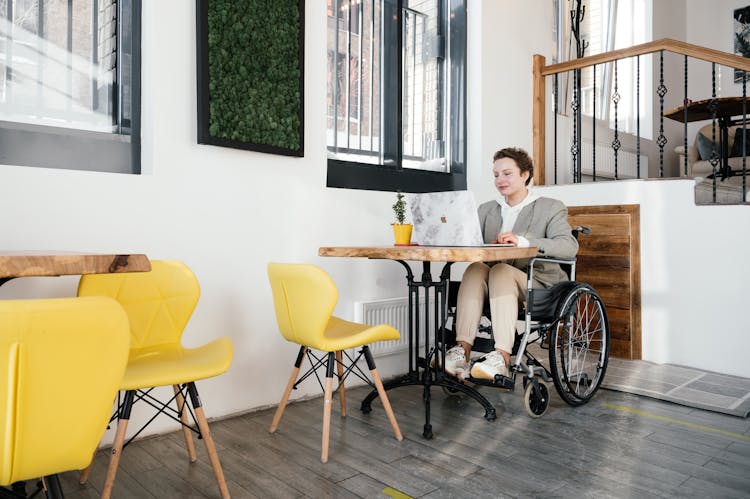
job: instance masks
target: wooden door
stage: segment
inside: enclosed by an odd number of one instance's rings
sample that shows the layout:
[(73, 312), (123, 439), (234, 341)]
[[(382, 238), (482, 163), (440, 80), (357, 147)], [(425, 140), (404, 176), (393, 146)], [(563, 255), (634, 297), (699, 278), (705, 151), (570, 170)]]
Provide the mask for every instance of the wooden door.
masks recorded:
[(570, 226), (584, 225), (591, 229), (591, 235), (579, 235), (579, 249), (576, 274), (576, 280), (590, 284), (599, 294), (606, 306), (610, 327), (610, 356), (631, 359), (641, 359), (641, 302), (639, 205), (606, 205), (602, 206), (576, 206), (568, 208)]

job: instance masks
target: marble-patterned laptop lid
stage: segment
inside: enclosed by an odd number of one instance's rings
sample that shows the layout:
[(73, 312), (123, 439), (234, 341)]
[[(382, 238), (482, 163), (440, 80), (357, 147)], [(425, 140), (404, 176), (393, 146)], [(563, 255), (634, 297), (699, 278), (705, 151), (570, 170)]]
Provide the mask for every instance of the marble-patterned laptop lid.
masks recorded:
[(424, 246), (483, 246), (483, 241), (480, 228), (476, 202), (472, 193), (467, 190), (406, 195), (411, 214), (414, 229), (411, 241)]

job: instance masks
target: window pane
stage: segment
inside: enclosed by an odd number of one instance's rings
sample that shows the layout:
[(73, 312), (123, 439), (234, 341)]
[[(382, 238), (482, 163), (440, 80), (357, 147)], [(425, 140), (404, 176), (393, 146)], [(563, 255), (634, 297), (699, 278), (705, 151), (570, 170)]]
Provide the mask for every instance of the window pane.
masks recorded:
[(403, 167), (446, 172), (443, 114), (444, 104), (443, 98), (444, 81), (441, 16), (439, 0), (408, 0), (403, 15), (403, 108), (402, 112), (403, 128)]
[(372, 0), (353, 2), (346, 0), (328, 0), (328, 79), (327, 100), (328, 106), (327, 141), (330, 157), (378, 164), (382, 162), (380, 134), (380, 101), (381, 85), (380, 78), (381, 36), (381, 2)]
[(109, 66), (100, 64), (103, 45), (110, 45), (110, 50), (114, 50), (114, 24), (115, 2), (111, 0), (6, 0), (0, 13), (0, 58), (3, 63), (0, 84), (0, 120), (108, 132), (113, 132), (113, 106), (114, 56), (104, 60)]
[(408, 190), (412, 192), (464, 189), (466, 185), (465, 156), (466, 108), (466, 0), (327, 0), (328, 29), (327, 134), (328, 158), (328, 186), (380, 190)]

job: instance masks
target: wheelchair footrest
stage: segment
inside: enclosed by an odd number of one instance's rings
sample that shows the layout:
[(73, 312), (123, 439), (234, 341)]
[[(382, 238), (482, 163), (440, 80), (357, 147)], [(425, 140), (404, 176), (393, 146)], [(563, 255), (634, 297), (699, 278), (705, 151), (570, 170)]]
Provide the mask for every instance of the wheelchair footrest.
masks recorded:
[(490, 380), (481, 378), (468, 377), (466, 380), (475, 384), (478, 385), (495, 387), (496, 388), (506, 389), (511, 391), (514, 390), (515, 384), (514, 378), (496, 375), (494, 380)]

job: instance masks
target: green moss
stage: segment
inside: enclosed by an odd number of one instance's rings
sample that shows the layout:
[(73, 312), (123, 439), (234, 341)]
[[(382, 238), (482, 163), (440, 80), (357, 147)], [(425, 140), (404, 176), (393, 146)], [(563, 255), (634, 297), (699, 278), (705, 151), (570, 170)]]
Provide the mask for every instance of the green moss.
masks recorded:
[(299, 42), (301, 23), (298, 0), (209, 0), (208, 5), (209, 115), (209, 133), (213, 137), (274, 146), (297, 151), (301, 148), (300, 125), (301, 112)]

